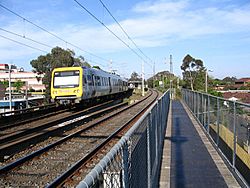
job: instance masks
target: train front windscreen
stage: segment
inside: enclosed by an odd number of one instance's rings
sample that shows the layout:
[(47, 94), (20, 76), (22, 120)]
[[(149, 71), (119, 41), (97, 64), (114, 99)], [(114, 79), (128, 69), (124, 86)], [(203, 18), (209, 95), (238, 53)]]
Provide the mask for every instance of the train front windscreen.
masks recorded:
[(79, 77), (80, 79), (79, 74), (80, 74), (79, 70), (75, 70), (77, 71), (67, 71), (55, 72), (54, 75), (54, 88), (71, 88), (78, 87), (79, 85)]

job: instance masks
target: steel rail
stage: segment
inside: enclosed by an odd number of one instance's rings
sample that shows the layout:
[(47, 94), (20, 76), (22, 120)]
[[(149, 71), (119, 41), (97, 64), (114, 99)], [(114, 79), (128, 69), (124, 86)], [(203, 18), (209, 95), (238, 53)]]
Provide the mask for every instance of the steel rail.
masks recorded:
[[(44, 105), (32, 107), (23, 109), (15, 110), (6, 112), (0, 113), (0, 119), (4, 117), (10, 117), (5, 115), (8, 114), (13, 114), (14, 112), (14, 115), (11, 116), (13, 116), (21, 114), (25, 114), (22, 112), (29, 113), (29, 111), (33, 111), (37, 109), (38, 108), (40, 109), (41, 107), (42, 110), (47, 108), (54, 107), (55, 107), (56, 104), (46, 104), (48, 105)], [(15, 114), (16, 112), (18, 114)]]
[(112, 141), (117, 135), (123, 131), (128, 128), (129, 125), (133, 126), (130, 124), (136, 119), (138, 119), (155, 101), (156, 100), (157, 100), (159, 94), (157, 91), (157, 96), (147, 105), (135, 115), (128, 121), (125, 123), (118, 129), (114, 132), (105, 140), (97, 146), (91, 151), (81, 159), (72, 166), (60, 176), (47, 186), (47, 188), (57, 187), (62, 185), (66, 180), (73, 176), (76, 171), (77, 171), (96, 155), (97, 155), (97, 152), (101, 150), (101, 149)]
[[(36, 151), (13, 162), (0, 168), (0, 176), (1, 174), (5, 174), (7, 173), (11, 170), (34, 158), (46, 152), (50, 149), (54, 148), (54, 147), (59, 145), (71, 138), (72, 138), (77, 135), (92, 128), (105, 121), (106, 121), (111, 118), (136, 105), (142, 102), (152, 95), (152, 92), (150, 95), (135, 103), (131, 104), (131, 105), (120, 110), (116, 112), (110, 116), (106, 117), (104, 117), (100, 120), (94, 123), (83, 129), (77, 131), (65, 137), (64, 137), (57, 141), (41, 149)], [(76, 122), (71, 123), (74, 124), (78, 122)], [(99, 114), (98, 116), (100, 116)]]
[[(45, 118), (59, 114), (70, 110), (68, 109), (67, 109), (60, 107), (56, 108), (52, 107), (53, 108), (49, 108), (45, 110), (49, 110), (53, 111), (53, 113), (49, 112), (51, 113), (42, 113), (42, 115), (34, 116), (36, 117), (29, 118), (13, 123), (2, 126), (0, 126), (0, 131), (5, 131), (3, 130), (9, 129), (15, 127), (17, 127), (24, 124), (39, 120), (40, 119)], [(35, 112), (39, 113), (40, 110), (36, 111)], [(33, 116), (33, 113), (29, 114)], [(45, 109), (41, 110), (42, 111)], [(20, 115), (22, 114), (17, 114)], [(54, 112), (55, 111), (57, 112)]]
[[(37, 143), (40, 141), (44, 140), (50, 136), (58, 132), (71, 129), (75, 127), (82, 121), (89, 121), (94, 118), (96, 118), (105, 113), (109, 112), (113, 110), (121, 107), (127, 104), (128, 103), (121, 104), (115, 105), (115, 106), (103, 109), (97, 112), (92, 113), (92, 115), (89, 114), (86, 118), (72, 122), (69, 121), (85, 115), (87, 115), (86, 112), (92, 110), (90, 111), (94, 111), (96, 107), (92, 107), (83, 112), (77, 112), (77, 114), (73, 115), (69, 115), (69, 116), (62, 119), (56, 120), (41, 126), (44, 128), (42, 132), (37, 132), (28, 134), (19, 133), (23, 136), (20, 139), (15, 142), (3, 144), (2, 143), (2, 147), (0, 143), (0, 160), (5, 155), (12, 155), (15, 153), (24, 149), (30, 145), (30, 143)], [(65, 126), (61, 127), (55, 127), (55, 126), (64, 122), (69, 122), (69, 123)], [(100, 105), (97, 105), (97, 108), (100, 108)], [(29, 131), (26, 131), (26, 133), (29, 133)], [(40, 129), (40, 127), (37, 128)]]
[[(52, 120), (48, 122), (42, 124), (27, 130), (21, 131), (17, 133), (11, 134), (10, 133), (8, 137), (2, 138), (0, 136), (0, 149), (2, 143), (10, 141), (23, 136), (26, 136), (34, 132), (53, 126), (57, 124), (63, 123), (64, 121), (68, 121), (71, 119), (76, 118), (83, 115), (86, 115), (86, 113), (97, 110), (97, 108), (103, 107), (106, 105), (112, 104), (114, 101), (112, 100), (101, 104), (99, 104), (94, 106), (80, 111), (73, 113), (75, 114), (70, 114), (65, 116), (61, 119)], [(69, 109), (65, 109), (58, 113), (64, 113), (65, 111), (69, 111)], [(31, 120), (28, 120), (26, 121), (30, 123)], [(39, 116), (39, 118), (35, 120), (39, 120), (41, 119)], [(23, 121), (19, 124), (22, 125)], [(1, 131), (1, 127), (0, 129)]]

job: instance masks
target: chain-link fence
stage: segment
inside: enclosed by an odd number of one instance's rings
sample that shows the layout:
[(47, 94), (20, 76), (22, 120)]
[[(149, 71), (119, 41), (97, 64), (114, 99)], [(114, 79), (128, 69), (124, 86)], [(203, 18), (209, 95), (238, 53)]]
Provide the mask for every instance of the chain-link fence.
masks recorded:
[(149, 109), (121, 139), (90, 173), (85, 178), (77, 187), (92, 187), (115, 188), (132, 188), (136, 187), (144, 188), (148, 187), (151, 188), (158, 187), (162, 153), (167, 120), (170, 101), (169, 90)]
[(210, 95), (202, 93), (189, 90), (182, 90), (182, 97), (185, 102), (196, 117), (203, 126), (210, 137), (214, 142), (218, 149), (229, 163), (234, 171), (237, 173), (244, 182), (246, 184), (250, 185), (250, 105), (233, 101), (228, 100)]

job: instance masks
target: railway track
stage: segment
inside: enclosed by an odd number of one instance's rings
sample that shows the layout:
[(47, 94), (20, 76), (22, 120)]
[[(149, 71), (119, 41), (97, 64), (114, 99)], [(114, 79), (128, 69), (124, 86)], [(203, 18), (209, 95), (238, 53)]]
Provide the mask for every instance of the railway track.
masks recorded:
[(87, 173), (90, 169), (86, 168), (94, 165), (94, 161), (98, 161), (117, 141), (122, 136), (122, 132), (129, 128), (127, 125), (131, 126), (138, 116), (140, 114), (146, 109), (144, 108), (153, 102), (157, 98), (157, 94), (154, 93), (143, 100), (127, 107), (117, 110), (97, 119), (78, 127), (73, 130), (65, 132), (63, 137), (47, 146), (35, 151), (28, 155), (1, 168), (0, 171), (1, 176), (0, 185), (13, 187), (18, 186), (48, 186), (53, 187), (62, 184), (65, 179), (72, 176), (70, 182), (74, 182), (72, 179), (79, 181), (79, 177), (73, 173), (83, 165), (85, 169), (77, 172), (83, 174)]
[[(92, 101), (91, 103), (80, 104), (76, 104), (74, 105), (69, 107), (64, 105), (56, 106), (56, 104), (52, 104), (39, 106), (25, 109), (17, 110), (10, 112), (0, 113), (0, 131), (1, 131), (12, 128), (13, 127), (17, 127), (21, 125), (51, 117), (66, 112), (70, 113), (71, 112), (81, 110), (88, 108), (89, 108), (94, 105), (94, 106), (99, 105), (97, 104), (101, 102), (96, 102)], [(109, 102), (111, 100), (109, 100), (105, 102)]]
[(63, 106), (56, 106), (56, 104), (47, 104), (49, 105), (45, 105), (33, 107), (25, 109), (15, 110), (10, 112), (0, 113), (0, 128), (1, 128), (7, 125), (18, 124), (18, 122), (30, 119), (38, 118), (46, 115), (51, 114), (51, 112), (61, 110), (66, 108)]
[[(127, 103), (119, 104), (114, 106), (118, 101), (109, 101), (83, 110), (75, 109), (76, 111), (72, 110), (68, 111), (68, 110), (59, 111), (62, 112), (53, 116), (42, 119), (39, 118), (39, 120), (30, 122), (2, 130), (0, 136), (0, 158), (2, 162), (4, 159), (8, 158), (18, 152), (28, 147), (44, 140), (52, 136), (58, 135), (62, 134), (63, 131), (72, 129), (77, 126), (77, 122), (80, 120), (88, 121), (103, 114), (128, 104)], [(112, 108), (109, 107), (113, 105)]]

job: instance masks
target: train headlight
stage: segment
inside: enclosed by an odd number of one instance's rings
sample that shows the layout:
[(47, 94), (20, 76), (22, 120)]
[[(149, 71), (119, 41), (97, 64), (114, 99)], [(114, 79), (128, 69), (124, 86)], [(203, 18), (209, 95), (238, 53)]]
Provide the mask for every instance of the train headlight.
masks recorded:
[(73, 91), (75, 92), (73, 93), (79, 93), (81, 91), (78, 89)]
[(79, 93), (81, 91), (78, 89), (76, 90), (75, 88), (74, 93)]

